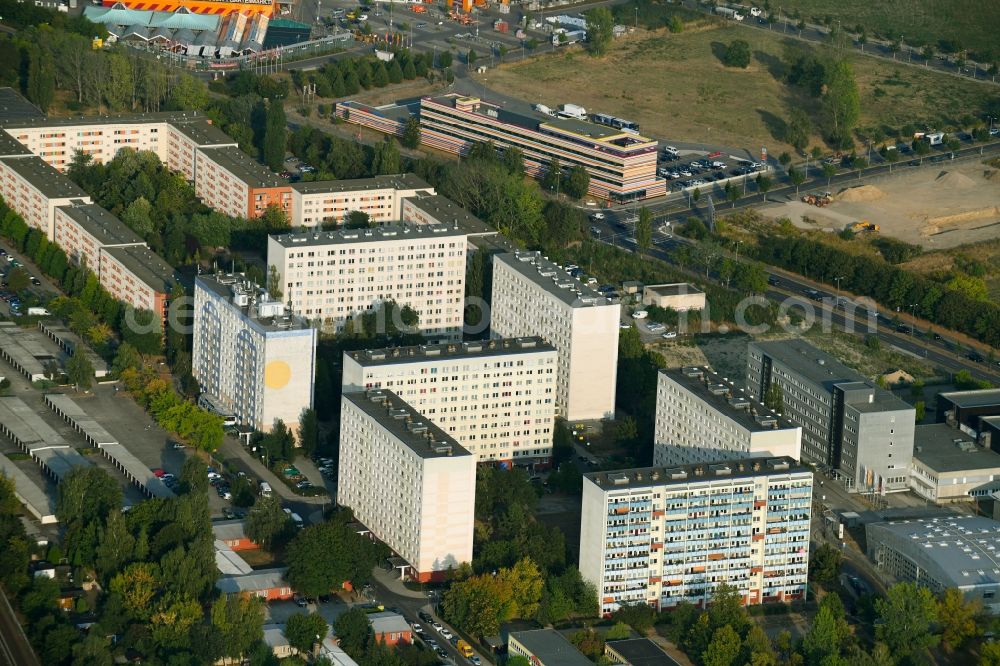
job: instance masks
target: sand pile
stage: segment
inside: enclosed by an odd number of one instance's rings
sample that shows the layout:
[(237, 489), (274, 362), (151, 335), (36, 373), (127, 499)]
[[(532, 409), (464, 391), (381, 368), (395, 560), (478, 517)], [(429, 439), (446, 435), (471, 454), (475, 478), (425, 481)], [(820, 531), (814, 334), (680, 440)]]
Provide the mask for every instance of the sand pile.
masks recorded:
[(935, 180), (935, 184), (942, 187), (946, 187), (950, 189), (968, 189), (976, 186), (975, 181), (964, 174), (952, 171), (942, 171)]
[(948, 227), (967, 228), (977, 227), (980, 220), (1000, 219), (1000, 207), (987, 207), (956, 214), (928, 218), (925, 225), (921, 230), (921, 235), (928, 236), (940, 233)]
[(884, 192), (877, 187), (870, 185), (861, 186), (850, 188), (838, 194), (835, 198), (839, 201), (850, 202), (867, 202), (877, 200), (886, 196)]

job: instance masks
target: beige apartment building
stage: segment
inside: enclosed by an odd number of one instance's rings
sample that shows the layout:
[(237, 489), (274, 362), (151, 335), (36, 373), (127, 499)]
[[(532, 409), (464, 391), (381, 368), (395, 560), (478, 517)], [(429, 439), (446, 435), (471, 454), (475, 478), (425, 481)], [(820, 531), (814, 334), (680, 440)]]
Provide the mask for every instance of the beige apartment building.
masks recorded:
[(362, 392), (346, 392), (342, 395), (337, 503), (352, 509), (356, 518), (406, 562), (411, 576), (421, 582), (446, 579), (450, 569), (472, 560), (476, 469), (475, 456), (391, 391), (373, 390)]
[(100, 267), (99, 282), (113, 298), (129, 304), (136, 308), (150, 310), (162, 316), (166, 316), (171, 291), (177, 282), (174, 269), (161, 258), (144, 245), (126, 245), (101, 248), (99, 261)]
[(659, 371), (656, 403), (653, 464), (660, 466), (706, 463), (745, 458), (784, 457), (800, 460), (801, 428), (756, 401), (745, 390), (705, 367), (687, 366), (680, 369), (663, 369)]
[(463, 321), (467, 237), (465, 232), (440, 225), (389, 225), (376, 228), (271, 235), (268, 240), (267, 264), (275, 267), (280, 277), (284, 299), (291, 304), (293, 312), (323, 326), (325, 330), (340, 331), (353, 318), (373, 311), (383, 302), (394, 301), (400, 306), (409, 306), (419, 315), (419, 330), (432, 341), (450, 341), (460, 338)]
[(500, 338), (538, 336), (552, 344), (558, 351), (557, 408), (559, 415), (569, 420), (601, 419), (614, 414), (620, 313), (620, 303), (606, 298), (542, 257), (539, 252), (500, 253), (493, 257), (493, 277), (490, 322), (491, 336)]
[(813, 474), (790, 457), (719, 462), (714, 464), (647, 468), (584, 474), (581, 512), (580, 571), (583, 578), (596, 586), (601, 614), (606, 617), (625, 605), (640, 604), (663, 610), (685, 601), (704, 606), (710, 603), (716, 587), (724, 582), (737, 588), (746, 605), (805, 599), (807, 588)]
[(78, 200), (90, 203), (88, 194), (37, 156), (0, 157), (0, 194), (8, 206), (21, 215), (29, 227), (41, 230), (50, 241), (54, 238), (54, 221), (56, 208)]
[(557, 369), (556, 348), (535, 337), (344, 352), (343, 392), (388, 388), (473, 454), (479, 462), (488, 462), (506, 466), (546, 467), (551, 463)]
[(253, 218), (262, 215), (269, 206), (275, 206), (288, 213), (291, 207), (291, 195), (289, 186), (285, 181), (235, 146), (200, 148), (195, 154), (195, 173), (194, 184), (196, 196), (209, 207), (234, 217)]
[(373, 223), (380, 224), (402, 219), (402, 200), (420, 193), (434, 193), (434, 188), (413, 174), (399, 174), (340, 181), (299, 182), (291, 184), (291, 209), (290, 222), (293, 227), (315, 227), (331, 224), (341, 225), (349, 213), (356, 211), (365, 212)]
[(100, 277), (101, 271), (101, 248), (136, 246), (145, 247), (145, 242), (119, 219), (98, 205), (75, 199), (71, 204), (55, 208), (54, 241), (63, 250), (70, 261), (77, 265), (84, 265)]

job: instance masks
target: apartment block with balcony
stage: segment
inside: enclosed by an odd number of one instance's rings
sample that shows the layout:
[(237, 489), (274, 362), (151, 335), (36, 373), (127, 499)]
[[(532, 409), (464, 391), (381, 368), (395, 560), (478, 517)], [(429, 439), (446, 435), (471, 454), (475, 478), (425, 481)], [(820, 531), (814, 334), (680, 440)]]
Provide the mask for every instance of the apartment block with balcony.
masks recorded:
[(656, 405), (653, 464), (660, 466), (707, 463), (740, 458), (781, 457), (800, 458), (801, 428), (749, 397), (744, 390), (706, 367), (686, 366), (679, 369), (663, 369), (659, 371)]
[(800, 339), (748, 343), (747, 391), (756, 400), (762, 400), (772, 386), (776, 386), (781, 397), (783, 415), (802, 428), (802, 460), (829, 467), (851, 492), (883, 494), (908, 490), (910, 469), (914, 443), (915, 409), (891, 393), (877, 386), (835, 358)]
[(199, 148), (195, 159), (194, 180), (195, 194), (208, 206), (233, 217), (250, 218), (259, 217), (272, 205), (287, 213), (291, 211), (291, 191), (287, 182), (235, 146), (223, 146), (211, 148)]
[(476, 467), (475, 456), (391, 391), (379, 390), (343, 393), (341, 406), (337, 503), (351, 508), (356, 518), (409, 565), (411, 577), (419, 581), (443, 580), (451, 569), (472, 559)]
[(55, 209), (76, 200), (90, 203), (90, 198), (81, 188), (60, 173), (39, 157), (21, 155), (0, 158), (0, 195), (9, 207), (21, 216), (29, 227), (41, 230), (51, 242), (54, 238)]
[(597, 587), (601, 615), (607, 616), (627, 604), (646, 604), (658, 609), (672, 608), (683, 600), (702, 606), (710, 603), (716, 586), (724, 583), (735, 587), (747, 605), (805, 599), (807, 586), (813, 472), (788, 457), (669, 467), (658, 467), (584, 474), (581, 512), (580, 569), (582, 576)]
[(165, 152), (159, 156), (169, 169), (183, 175), (188, 182), (197, 181), (196, 174), (197, 154), (200, 148), (238, 147), (238, 143), (206, 119), (191, 119), (190, 121), (165, 123), (166, 141)]
[(296, 182), (290, 186), (291, 200), (291, 227), (320, 227), (326, 225), (342, 225), (349, 214), (355, 211), (366, 213), (373, 224), (380, 224), (402, 219), (402, 200), (420, 193), (434, 193), (434, 188), (413, 174), (397, 174), (370, 178), (336, 181)]
[(75, 200), (68, 205), (55, 208), (54, 227), (54, 242), (61, 247), (69, 260), (77, 265), (84, 265), (100, 277), (101, 270), (101, 248), (134, 246), (145, 247), (145, 241), (116, 217), (98, 205), (79, 200)]
[(409, 225), (403, 224), (367, 229), (341, 229), (336, 231), (293, 233), (269, 236), (266, 262), (277, 269), (285, 300), (290, 303), (295, 314), (306, 318), (329, 331), (341, 331), (352, 319), (375, 312), (385, 301), (393, 301), (401, 307), (408, 306), (417, 313), (419, 331), (433, 343), (460, 339), (463, 323), (467, 238), (465, 231), (440, 225)]
[(558, 352), (557, 413), (568, 420), (602, 419), (614, 414), (620, 311), (620, 303), (606, 298), (535, 252), (494, 254), (490, 319), (491, 336), (495, 338), (538, 336), (552, 344)]
[(149, 310), (162, 317), (166, 316), (171, 293), (177, 282), (176, 270), (144, 245), (102, 246), (99, 260), (100, 270), (98, 277), (100, 283), (112, 297), (139, 309)]
[(267, 298), (266, 292), (239, 275), (199, 275), (195, 281), (194, 328), (192, 354), (192, 373), (211, 403), (227, 414), (235, 415), (237, 422), (262, 431), (270, 431), (276, 419), (280, 419), (293, 431), (297, 430), (302, 410), (312, 407), (317, 333), (302, 319), (287, 312), (285, 304)]
[(532, 337), (344, 352), (343, 392), (385, 388), (391, 390), (472, 453), (478, 461), (504, 465), (547, 467), (551, 463), (557, 371), (557, 351), (538, 337)]

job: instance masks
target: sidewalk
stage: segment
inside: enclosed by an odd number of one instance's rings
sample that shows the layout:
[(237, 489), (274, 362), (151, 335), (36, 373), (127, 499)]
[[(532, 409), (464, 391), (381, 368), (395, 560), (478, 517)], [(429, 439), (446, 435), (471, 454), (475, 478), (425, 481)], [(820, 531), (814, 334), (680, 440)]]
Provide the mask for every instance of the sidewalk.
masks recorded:
[(400, 579), (396, 576), (394, 571), (388, 571), (382, 567), (376, 567), (373, 571), (373, 577), (379, 584), (387, 589), (394, 594), (405, 597), (422, 600), (427, 602), (428, 598), (425, 593), (407, 588)]

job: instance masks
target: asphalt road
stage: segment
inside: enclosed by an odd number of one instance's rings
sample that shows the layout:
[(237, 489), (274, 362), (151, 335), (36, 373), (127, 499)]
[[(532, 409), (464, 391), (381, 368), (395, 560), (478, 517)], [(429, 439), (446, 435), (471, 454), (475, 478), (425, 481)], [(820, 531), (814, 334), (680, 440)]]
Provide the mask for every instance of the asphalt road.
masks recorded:
[(0, 665), (7, 666), (39, 666), (39, 662), (14, 614), (4, 592), (0, 589)]

